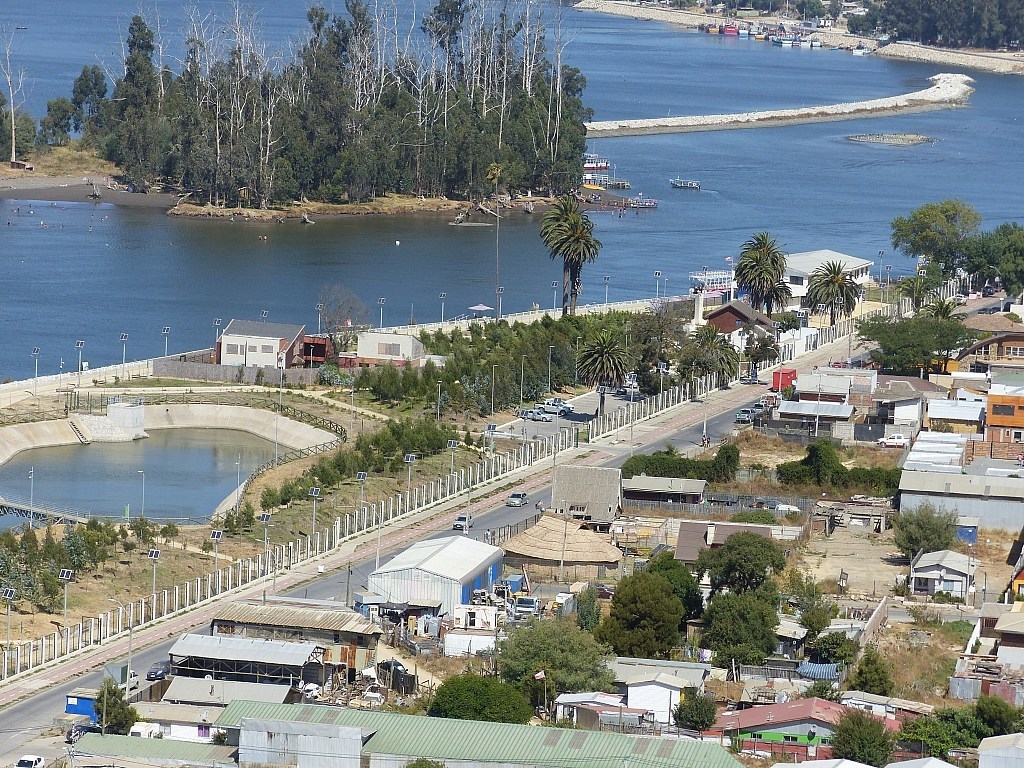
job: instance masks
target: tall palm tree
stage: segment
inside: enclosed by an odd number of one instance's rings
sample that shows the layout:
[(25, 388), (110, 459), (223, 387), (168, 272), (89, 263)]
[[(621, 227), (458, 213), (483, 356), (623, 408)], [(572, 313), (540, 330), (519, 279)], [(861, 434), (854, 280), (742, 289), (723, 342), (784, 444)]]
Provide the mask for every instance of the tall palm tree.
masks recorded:
[(807, 292), (807, 300), (810, 305), (824, 305), (829, 308), (831, 324), (835, 325), (839, 313), (849, 317), (855, 309), (859, 288), (852, 278), (846, 271), (845, 263), (833, 261), (824, 264), (813, 271), (809, 280)]
[(495, 243), (495, 306), (497, 307), (500, 302), (499, 296), (500, 276), (500, 238), (500, 206), (498, 198), (498, 186), (504, 168), (499, 163), (492, 163), (487, 167), (486, 176), (488, 182), (494, 184), (495, 196), (495, 203), (496, 227), (495, 232), (496, 236)]
[(770, 315), (774, 306), (781, 306), (792, 295), (789, 286), (783, 280), (786, 264), (786, 256), (770, 233), (764, 232), (754, 235), (742, 245), (735, 275), (738, 286), (746, 290), (750, 295), (752, 305)]
[(928, 278), (922, 275), (904, 279), (900, 285), (900, 295), (911, 300), (913, 308), (915, 312), (921, 309), (928, 292), (930, 290)]
[(922, 313), (933, 318), (947, 320), (954, 319), (954, 312), (959, 306), (956, 302), (950, 299), (936, 300), (923, 307)]
[(552, 259), (561, 258), (563, 263), (563, 315), (575, 314), (577, 301), (581, 288), (581, 275), (583, 266), (596, 260), (602, 244), (593, 235), (594, 225), (587, 215), (579, 210), (579, 200), (570, 194), (558, 199), (554, 205), (544, 213), (540, 230), (540, 235)]
[(720, 333), (713, 325), (705, 324), (691, 333), (684, 347), (684, 354), (679, 367), (684, 371), (688, 368), (703, 375), (717, 374), (724, 379), (737, 374), (739, 363), (739, 353), (726, 336)]
[(604, 414), (605, 398), (604, 387), (620, 386), (625, 382), (627, 375), (632, 369), (631, 355), (609, 328), (598, 332), (580, 351), (577, 364), (578, 377), (585, 383), (591, 385), (601, 385), (600, 394), (600, 412)]

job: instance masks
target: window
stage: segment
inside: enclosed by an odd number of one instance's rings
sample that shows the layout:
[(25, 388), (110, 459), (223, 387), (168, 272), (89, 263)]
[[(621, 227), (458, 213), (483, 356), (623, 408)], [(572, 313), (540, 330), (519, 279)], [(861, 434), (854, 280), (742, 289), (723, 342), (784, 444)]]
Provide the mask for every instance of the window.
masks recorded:
[(252, 345), (248, 345), (247, 350), (251, 353), (256, 353), (257, 351), (257, 345), (253, 344)]
[(273, 353), (273, 345), (267, 344), (261, 346), (260, 351), (264, 354), (269, 354)]
[(1004, 349), (1004, 356), (1019, 356), (1024, 357), (1024, 347), (1016, 346), (1005, 346)]
[(210, 738), (211, 732), (211, 726), (208, 724), (199, 724), (197, 727), (197, 736), (200, 738)]
[(828, 737), (823, 737), (820, 741), (821, 746), (822, 745), (830, 745), (832, 740)]
[(239, 354), (239, 345), (230, 343), (226, 345), (226, 353), (230, 355), (234, 355)]
[(798, 743), (799, 737), (795, 735), (784, 735), (783, 738), (784, 743)]
[(1013, 416), (1015, 412), (1015, 408), (1012, 404), (1008, 405), (1000, 404), (993, 404), (992, 409), (993, 415), (1006, 416)]
[(790, 278), (790, 285), (796, 285), (801, 286), (804, 284), (804, 280), (803, 276), (791, 275)]
[(392, 356), (397, 357), (401, 356), (401, 347), (400, 343), (378, 343), (378, 354), (384, 356)]

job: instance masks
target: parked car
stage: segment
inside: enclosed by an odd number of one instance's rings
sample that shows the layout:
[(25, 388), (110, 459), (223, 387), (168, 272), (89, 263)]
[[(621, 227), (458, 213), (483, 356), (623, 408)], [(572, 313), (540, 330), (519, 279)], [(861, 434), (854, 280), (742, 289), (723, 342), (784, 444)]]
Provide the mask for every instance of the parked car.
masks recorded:
[(775, 507), (775, 511), (782, 514), (795, 513), (799, 513), (801, 512), (800, 508), (793, 505), (783, 504), (779, 504)]
[(549, 398), (543, 402), (545, 406), (551, 406), (559, 408), (563, 408), (570, 412), (574, 410), (573, 406), (562, 398), (558, 397), (553, 398)]
[(968, 300), (968, 298), (962, 294), (958, 294), (951, 297), (951, 300), (958, 305), (962, 306), (966, 304)]
[(767, 409), (765, 405), (761, 402), (758, 402), (753, 405), (751, 409), (753, 414), (758, 415), (764, 414)]
[(390, 680), (397, 676), (406, 674), (407, 670), (402, 663), (402, 662), (396, 659), (387, 659), (377, 663), (377, 669), (378, 679)]
[(130, 692), (139, 688), (140, 684), (140, 679), (138, 674), (135, 670), (131, 670), (127, 681), (120, 684), (120, 687), (127, 692)]
[(532, 409), (521, 409), (516, 416), (524, 420), (546, 422), (550, 422), (553, 420), (553, 416), (541, 409), (534, 408)]
[(166, 679), (170, 674), (170, 662), (167, 660), (162, 660), (154, 663), (149, 669), (146, 676), (147, 681), (156, 681)]
[(94, 725), (90, 723), (79, 723), (71, 726), (65, 733), (65, 742), (68, 744), (73, 744), (78, 741), (81, 737), (87, 733), (101, 733), (103, 729), (98, 725)]
[(891, 447), (904, 448), (910, 444), (910, 439), (906, 435), (895, 433), (878, 439), (876, 444), (880, 447)]
[(736, 423), (752, 423), (754, 412), (749, 408), (744, 408), (736, 413), (735, 420)]
[(505, 505), (508, 507), (523, 507), (529, 505), (529, 500), (528, 495), (524, 492), (514, 492), (508, 496)]
[(457, 516), (453, 524), (453, 530), (467, 531), (473, 527), (473, 516), (468, 514), (462, 514)]
[(995, 314), (999, 313), (1001, 309), (997, 304), (996, 306), (986, 307), (979, 310), (977, 314), (987, 314), (985, 315)]
[(598, 599), (611, 599), (615, 593), (615, 587), (603, 584), (597, 584), (595, 587)]
[(556, 414), (561, 417), (563, 417), (571, 413), (572, 408), (562, 405), (548, 404), (546, 400), (544, 403), (537, 403), (534, 409), (549, 414)]
[(982, 288), (982, 297), (987, 298), (994, 296), (995, 292), (995, 286), (987, 285)]
[(35, 755), (23, 755), (16, 764), (16, 768), (43, 768), (45, 761), (43, 757)]
[(516, 598), (514, 609), (514, 619), (520, 619), (527, 618), (538, 614), (540, 610), (540, 603), (538, 598), (530, 596), (521, 596)]

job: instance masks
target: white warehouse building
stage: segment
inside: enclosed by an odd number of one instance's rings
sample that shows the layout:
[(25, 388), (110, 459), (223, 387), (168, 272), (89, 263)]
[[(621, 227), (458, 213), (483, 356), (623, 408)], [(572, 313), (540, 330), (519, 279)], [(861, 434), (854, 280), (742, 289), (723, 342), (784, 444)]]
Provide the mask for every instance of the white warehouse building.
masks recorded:
[(455, 535), (418, 542), (402, 552), (370, 574), (367, 586), (369, 591), (384, 598), (390, 602), (439, 601), (441, 613), (451, 613), (456, 605), (470, 603), (474, 589), (485, 589), (489, 591), (501, 575), (503, 553), (501, 549), (462, 535)]

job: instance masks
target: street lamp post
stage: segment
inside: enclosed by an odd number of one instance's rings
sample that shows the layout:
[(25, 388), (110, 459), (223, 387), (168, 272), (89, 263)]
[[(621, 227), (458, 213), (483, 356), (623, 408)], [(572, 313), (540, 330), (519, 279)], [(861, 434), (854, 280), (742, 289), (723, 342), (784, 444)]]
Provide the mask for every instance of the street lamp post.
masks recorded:
[(437, 411), (436, 421), (440, 422), (441, 404), (441, 398), (442, 382), (438, 380)]
[(502, 299), (504, 287), (499, 286), (497, 289), (497, 318), (495, 319), (500, 319), (502, 315)]
[(521, 371), (520, 394), (520, 405), (522, 406), (524, 402), (524, 393), (525, 371), (525, 363), (526, 355), (521, 355)]
[(552, 309), (554, 312), (557, 308), (557, 295), (558, 281), (554, 280), (550, 283), (553, 291), (553, 300)]
[(125, 687), (126, 693), (130, 692), (131, 684), (132, 662), (133, 634), (133, 624), (131, 612), (126, 609), (125, 605), (115, 598), (109, 598), (108, 600), (118, 605), (122, 616), (127, 615), (129, 639), (128, 647), (127, 668), (125, 680)]
[(29, 471), (30, 489), (30, 502), (29, 507), (30, 515), (29, 519), (30, 529), (34, 529), (34, 466), (31, 466)]
[(322, 314), (326, 307), (323, 302), (320, 302), (315, 305), (318, 317), (318, 335), (320, 335), (322, 331)]
[(157, 566), (161, 553), (161, 549), (151, 548), (148, 552), (148, 558), (151, 560), (153, 569), (152, 574), (152, 585), (153, 607), (154, 615), (156, 610), (156, 590)]
[(880, 292), (882, 285), (882, 274), (884, 257), (885, 251), (881, 249), (878, 251), (879, 263), (879, 286)]
[(271, 517), (271, 513), (263, 512), (260, 516), (260, 521), (264, 527), (264, 551), (263, 572), (265, 576), (270, 567), (268, 530)]
[(458, 441), (453, 439), (447, 440), (447, 446), (450, 451), (451, 449), (451, 472), (454, 476), (455, 472), (455, 455), (456, 449), (458, 445)]
[(547, 391), (550, 395), (552, 383), (551, 381), (552, 361), (552, 353), (555, 345), (549, 345), (548, 366)]
[(279, 421), (281, 413), (283, 409), (283, 389), (284, 361), (283, 354), (278, 354), (278, 367), (280, 371), (279, 392), (279, 406), (275, 414), (275, 452), (274, 467), (279, 466)]
[[(223, 535), (223, 530), (211, 530), (210, 539), (214, 544), (215, 550), (215, 572), (219, 574), (219, 543)], [(218, 586), (218, 592), (219, 590), (219, 584)]]
[(145, 518), (145, 474), (144, 470), (137, 470), (137, 472), (141, 477), (142, 493), (141, 516)]
[(444, 321), (444, 307), (446, 296), (446, 292), (439, 292), (439, 298), (441, 305), (441, 314), (440, 321), (443, 325)]
[(81, 385), (82, 359), (82, 350), (84, 346), (84, 340), (76, 340), (75, 347), (78, 351), (78, 383), (77, 385), (80, 389)]
[(167, 357), (168, 353), (168, 347), (169, 337), (171, 330), (170, 326), (164, 326), (161, 332), (164, 337), (165, 347), (164, 353), (164, 357)]
[(236, 467), (236, 490), (235, 494), (236, 498), (234, 508), (235, 514), (238, 514), (240, 503), (240, 473), (241, 457), (239, 452), (235, 463)]
[(378, 301), (380, 312), (380, 328), (383, 328), (383, 322), (384, 306), (386, 302), (385, 297), (379, 297)]
[(33, 397), (35, 398), (37, 394), (38, 366), (38, 360), (41, 351), (39, 347), (33, 347), (31, 355), (34, 359), (35, 370), (33, 384)]
[(658, 362), (659, 380), (659, 395), (663, 394), (663, 379), (665, 372), (667, 368), (667, 363), (663, 362)]
[(605, 304), (607, 308), (608, 302), (608, 295), (610, 280), (610, 275), (605, 275), (603, 279), (605, 288)]
[(886, 277), (885, 290), (884, 295), (886, 299), (888, 299), (889, 289), (891, 281), (891, 271), (892, 265), (890, 264), (885, 265)]
[(7, 603), (7, 629), (6, 644), (5, 648), (9, 655), (11, 642), (11, 614), (12, 604), (16, 594), (16, 589), (8, 587), (7, 588), (3, 588), (1, 596)]
[(660, 281), (662, 274), (660, 270), (654, 272), (654, 276), (656, 281), (656, 299), (659, 298), (660, 285)]
[(128, 334), (124, 332), (120, 334), (120, 341), (122, 344), (122, 379), (126, 378), (125, 372), (126, 360), (126, 343), (128, 339)]
[(309, 489), (308, 495), (313, 499), (312, 517), (311, 536), (315, 536), (316, 530), (316, 515), (317, 503), (321, 490), (319, 486), (314, 486)]
[(416, 460), (415, 454), (405, 454), (404, 461), (407, 465), (408, 470), (407, 483), (407, 491), (406, 508), (407, 512), (411, 502), (411, 475), (412, 467)]
[(67, 613), (68, 601), (68, 585), (71, 580), (73, 580), (74, 572), (69, 569), (60, 569), (58, 578), (63, 584), (64, 599), (63, 602), (63, 623), (65, 629), (68, 625)]

